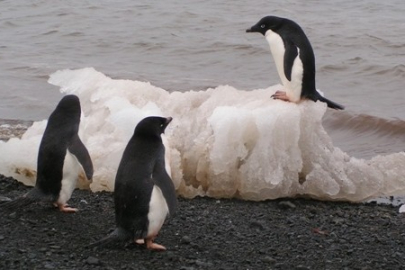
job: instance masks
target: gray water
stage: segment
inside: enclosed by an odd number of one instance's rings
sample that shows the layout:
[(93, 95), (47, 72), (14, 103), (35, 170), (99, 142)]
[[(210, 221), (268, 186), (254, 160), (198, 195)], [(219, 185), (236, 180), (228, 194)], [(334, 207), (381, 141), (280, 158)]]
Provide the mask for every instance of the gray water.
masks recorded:
[(220, 1), (175, 1), (61, 1), (27, 1), (0, 1), (0, 119), (40, 120), (47, 118), (62, 95), (56, 87), (47, 83), (48, 75), (60, 69), (92, 67), (113, 78), (148, 81), (169, 91), (203, 90), (220, 85), (230, 85), (242, 90), (265, 88), (280, 82), (266, 41), (261, 35), (244, 32), (265, 15), (275, 15), (289, 18), (300, 24), (311, 41), (316, 56), (317, 70), (317, 86), (330, 99), (346, 106), (345, 112), (329, 112), (325, 117), (325, 127), (337, 146), (355, 156), (369, 158), (378, 154), (384, 154), (404, 150), (405, 140), (404, 80), (405, 74), (405, 2), (401, 0), (381, 1), (374, 0), (352, 1)]

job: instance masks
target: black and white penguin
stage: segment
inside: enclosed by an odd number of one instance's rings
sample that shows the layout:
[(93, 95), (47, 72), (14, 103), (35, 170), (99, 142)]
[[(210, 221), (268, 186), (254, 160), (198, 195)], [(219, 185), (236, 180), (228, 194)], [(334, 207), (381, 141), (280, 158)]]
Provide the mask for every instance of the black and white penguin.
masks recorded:
[(277, 70), (285, 91), (277, 91), (272, 97), (275, 99), (279, 99), (296, 103), (303, 99), (309, 99), (315, 101), (321, 101), (327, 103), (328, 107), (339, 110), (345, 109), (344, 107), (327, 99), (317, 91), (315, 81), (315, 58), (313, 50), (307, 37), (301, 27), (296, 23), (288, 19), (274, 16), (266, 16), (245, 32), (258, 32), (264, 35), (269, 45)]
[(117, 171), (115, 182), (114, 194), (116, 230), (103, 239), (90, 245), (90, 247), (94, 246), (103, 245), (115, 241), (124, 241), (130, 239), (139, 244), (145, 243), (148, 249), (157, 250), (166, 250), (164, 246), (157, 244), (153, 242), (168, 215), (173, 215), (177, 207), (177, 200), (174, 185), (165, 167), (165, 148), (162, 142), (161, 134), (164, 133), (166, 127), (172, 121), (171, 117), (166, 118), (153, 116), (145, 118), (138, 123), (136, 127), (133, 135), (125, 149)]
[(84, 170), (87, 179), (91, 181), (93, 174), (93, 165), (88, 151), (80, 139), (78, 135), (81, 113), (81, 108), (79, 98), (74, 95), (67, 95), (61, 99), (56, 108), (50, 116), (39, 147), (37, 162), (37, 175), (35, 187), (23, 196), (13, 201), (6, 203), (0, 205), (1, 209), (13, 210), (36, 201), (50, 201), (63, 212), (76, 212), (77, 208), (70, 208), (67, 204), (75, 187), (80, 173)]

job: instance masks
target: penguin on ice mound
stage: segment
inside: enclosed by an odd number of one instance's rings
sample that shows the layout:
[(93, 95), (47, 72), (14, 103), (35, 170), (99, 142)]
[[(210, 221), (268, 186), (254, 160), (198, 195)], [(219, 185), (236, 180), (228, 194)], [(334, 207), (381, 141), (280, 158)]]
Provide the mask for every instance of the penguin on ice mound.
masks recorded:
[(344, 107), (332, 101), (327, 99), (316, 90), (315, 79), (315, 58), (313, 50), (307, 37), (301, 27), (296, 23), (288, 19), (274, 16), (266, 16), (260, 20), (257, 24), (246, 30), (246, 32), (258, 32), (264, 35), (270, 46), (270, 48), (277, 70), (285, 91), (277, 91), (272, 97), (275, 99), (280, 99), (285, 101), (298, 102), (302, 99), (307, 99), (324, 102), (332, 109), (343, 110)]
[(117, 228), (111, 234), (97, 242), (88, 246), (91, 247), (108, 244), (109, 242), (132, 240), (139, 244), (146, 244), (147, 249), (156, 250), (166, 250), (164, 246), (157, 244), (153, 242), (164, 222), (168, 214), (173, 215), (177, 207), (177, 200), (174, 185), (170, 177), (165, 168), (165, 148), (162, 142), (161, 134), (164, 133), (165, 129), (172, 119), (171, 117), (166, 118), (160, 117), (147, 117), (140, 121), (136, 127), (133, 135), (125, 149), (116, 174), (114, 193), (115, 213), (115, 217)]
[(74, 95), (67, 95), (61, 99), (56, 108), (49, 117), (48, 122), (39, 147), (37, 163), (37, 177), (35, 187), (23, 196), (13, 201), (5, 203), (0, 205), (0, 209), (11, 211), (37, 201), (47, 201), (51, 202), (63, 212), (76, 212), (77, 208), (70, 208), (67, 204), (75, 187), (78, 178), (83, 169), (88, 180), (91, 180), (93, 175), (93, 165), (88, 151), (78, 136), (81, 112), (81, 108), (79, 98)]

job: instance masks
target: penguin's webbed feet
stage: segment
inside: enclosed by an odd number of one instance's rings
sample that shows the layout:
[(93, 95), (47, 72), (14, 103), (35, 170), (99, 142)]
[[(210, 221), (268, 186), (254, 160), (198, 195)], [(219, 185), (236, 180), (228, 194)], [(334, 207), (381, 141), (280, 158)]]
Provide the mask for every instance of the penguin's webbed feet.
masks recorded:
[(62, 212), (67, 213), (74, 213), (78, 212), (78, 209), (76, 208), (72, 208), (70, 207), (66, 204), (64, 204), (54, 203), (54, 206), (59, 208), (58, 209)]
[(282, 91), (276, 91), (275, 94), (272, 95), (271, 98), (276, 99), (277, 99), (289, 102), (290, 100), (288, 96), (287, 97), (286, 92)]
[(157, 251), (164, 251), (167, 249), (164, 246), (156, 243), (154, 243), (152, 238), (148, 239), (136, 239), (135, 242), (136, 244), (141, 245), (145, 244), (146, 242), (146, 248), (150, 250)]
[(154, 243), (152, 239), (146, 239), (146, 245), (147, 249), (153, 250), (156, 251), (164, 251), (167, 249), (164, 246), (156, 243)]

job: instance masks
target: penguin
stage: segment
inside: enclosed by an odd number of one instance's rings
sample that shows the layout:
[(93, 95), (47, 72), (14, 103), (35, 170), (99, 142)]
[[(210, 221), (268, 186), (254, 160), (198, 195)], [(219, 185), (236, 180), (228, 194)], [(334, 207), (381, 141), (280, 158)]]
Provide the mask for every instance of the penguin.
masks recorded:
[(285, 91), (276, 91), (272, 98), (296, 103), (303, 99), (309, 99), (315, 101), (325, 102), (329, 108), (343, 111), (344, 107), (324, 97), (321, 93), (317, 91), (315, 83), (315, 58), (313, 50), (307, 37), (301, 27), (293, 21), (288, 19), (274, 16), (266, 16), (245, 32), (257, 32), (263, 34), (269, 44), (272, 55), (280, 78)]
[(5, 203), (0, 205), (0, 209), (13, 210), (37, 201), (49, 201), (62, 212), (72, 213), (78, 211), (78, 209), (69, 207), (67, 203), (71, 196), (80, 173), (84, 170), (87, 179), (91, 181), (93, 174), (93, 165), (88, 151), (80, 139), (78, 135), (81, 113), (81, 108), (79, 98), (74, 95), (66, 95), (60, 101), (50, 116), (40, 144), (37, 159), (37, 174), (35, 187), (21, 197), (13, 201)]
[(165, 167), (165, 148), (163, 144), (161, 136), (172, 119), (171, 117), (166, 118), (162, 117), (151, 116), (143, 119), (136, 125), (133, 136), (129, 141), (124, 151), (116, 174), (114, 190), (114, 196), (116, 228), (111, 234), (97, 242), (89, 245), (88, 247), (101, 246), (111, 242), (131, 240), (138, 244), (145, 244), (147, 249), (162, 251), (167, 249), (163, 246), (153, 242), (161, 228), (167, 216), (175, 213), (177, 206), (177, 199), (174, 185)]

